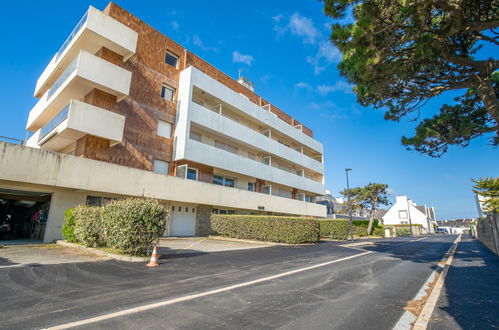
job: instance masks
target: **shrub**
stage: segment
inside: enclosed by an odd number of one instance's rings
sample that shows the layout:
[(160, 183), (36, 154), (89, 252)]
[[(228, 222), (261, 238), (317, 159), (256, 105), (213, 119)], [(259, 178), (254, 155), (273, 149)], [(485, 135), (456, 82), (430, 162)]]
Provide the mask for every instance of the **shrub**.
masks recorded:
[(341, 219), (335, 219), (333, 220), (319, 220), (320, 230), (320, 237), (324, 237), (333, 239), (344, 240), (348, 239), (349, 229), (349, 220)]
[(74, 231), (75, 223), (75, 219), (73, 214), (75, 209), (74, 208), (72, 209), (68, 209), (64, 214), (66, 220), (62, 227), (62, 233), (64, 238), (69, 242), (75, 242), (75, 236)]
[(162, 234), (165, 230), (167, 222), (167, 214), (157, 200), (133, 198), (131, 199), (119, 200), (111, 202), (103, 207), (103, 234), (106, 246), (110, 248), (119, 249), (127, 253), (135, 255), (145, 255), (148, 249), (152, 248)]
[(316, 242), (319, 240), (319, 223), (316, 219), (295, 217), (245, 215), (211, 215), (211, 226), (214, 231), (223, 236), (246, 239), (251, 239), (294, 244)]
[(384, 237), (385, 233), (384, 231), (384, 227), (380, 226), (381, 227), (374, 228), (373, 233), (374, 236), (379, 236)]
[(100, 207), (79, 206), (73, 209), (74, 227), (74, 241), (90, 247), (102, 246), (103, 241), (102, 234), (102, 213)]
[(397, 227), (399, 228), (395, 228), (396, 236), (409, 236), (411, 235), (410, 230), (409, 228), (401, 227)]
[[(352, 223), (353, 226), (363, 226), (367, 228), (369, 223), (369, 220), (353, 220)], [(373, 224), (373, 228), (375, 228), (379, 227), (379, 221), (378, 219), (374, 219)]]
[(368, 226), (352, 226), (352, 230), (354, 235), (356, 235), (360, 237), (368, 236), (367, 227)]

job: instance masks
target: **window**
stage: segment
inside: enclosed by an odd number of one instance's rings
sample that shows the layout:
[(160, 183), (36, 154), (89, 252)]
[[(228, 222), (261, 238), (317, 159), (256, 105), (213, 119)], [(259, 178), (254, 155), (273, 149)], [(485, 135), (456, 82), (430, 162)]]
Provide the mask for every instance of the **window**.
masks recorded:
[(178, 67), (178, 61), (179, 57), (172, 53), (168, 51), (167, 50), (165, 57), (165, 62), (170, 65), (176, 68)]
[(305, 201), (311, 203), (315, 202), (314, 201), (314, 197), (310, 195), (305, 195)]
[(202, 142), (201, 134), (191, 131), (190, 134), (190, 138), (193, 140), (200, 142)]
[(267, 185), (263, 187), (263, 191), (261, 191), (265, 194), (266, 194), (270, 195), (271, 193), (271, 186), (269, 185)]
[(231, 178), (224, 178), (224, 185), (230, 187), (235, 187), (235, 179)]
[(154, 160), (154, 172), (157, 173), (161, 174), (165, 174), (167, 175), (169, 170), (169, 166), (168, 162), (159, 160)]
[(218, 185), (222, 185), (230, 187), (235, 187), (235, 185), (236, 179), (228, 177), (224, 177), (219, 175), (213, 175), (213, 183)]
[(220, 149), (225, 150), (232, 153), (236, 154), (238, 153), (238, 149), (236, 148), (219, 141), (215, 140), (215, 147)]
[(248, 185), (247, 190), (250, 191), (255, 191), (254, 183), (248, 182)]
[(171, 124), (161, 120), (158, 120), (157, 135), (168, 138), (171, 138), (171, 132), (172, 126)]
[(166, 100), (168, 101), (172, 101), (173, 103), (174, 93), (175, 95), (175, 90), (174, 88), (167, 85), (163, 85), (162, 88), (161, 97)]
[(254, 153), (250, 152), (248, 152), (248, 158), (252, 160), (255, 160), (256, 156)]
[(89, 206), (103, 206), (114, 200), (117, 200), (114, 198), (103, 197), (97, 196), (87, 196), (86, 205)]
[(398, 213), (399, 215), (399, 219), (406, 219), (408, 218), (407, 214), (407, 210), (399, 210)]
[(286, 198), (292, 198), (292, 191), (290, 191), (285, 189), (279, 188), (277, 194), (278, 196)]
[(269, 156), (265, 156), (267, 157), (262, 157), (262, 163), (267, 165), (271, 165), (271, 157)]
[(188, 168), (186, 178), (192, 180), (197, 180), (198, 174), (198, 170), (193, 168)]
[(213, 178), (213, 182), (214, 184), (223, 185), (223, 177), (221, 176), (214, 175)]

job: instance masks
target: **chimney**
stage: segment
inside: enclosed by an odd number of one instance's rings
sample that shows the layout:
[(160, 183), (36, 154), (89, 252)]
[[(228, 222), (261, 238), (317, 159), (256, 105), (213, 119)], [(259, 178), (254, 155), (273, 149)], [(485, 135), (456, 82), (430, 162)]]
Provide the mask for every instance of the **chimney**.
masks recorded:
[(253, 92), (254, 92), (254, 87), (253, 83), (246, 78), (247, 77), (240, 76), (237, 81), (242, 85), (249, 89)]

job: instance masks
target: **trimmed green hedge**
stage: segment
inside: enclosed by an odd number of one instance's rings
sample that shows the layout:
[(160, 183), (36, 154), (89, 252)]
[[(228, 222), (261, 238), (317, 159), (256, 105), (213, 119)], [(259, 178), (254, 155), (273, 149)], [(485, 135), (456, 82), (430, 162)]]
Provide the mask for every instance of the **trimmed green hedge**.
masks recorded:
[(349, 220), (341, 219), (332, 219), (330, 220), (319, 220), (320, 230), (320, 237), (330, 238), (331, 239), (345, 240), (348, 238), (349, 230)]
[(411, 235), (410, 230), (409, 228), (399, 227), (395, 227), (396, 235), (397, 236), (409, 236)]
[[(352, 223), (353, 226), (362, 226), (367, 228), (369, 223), (369, 220), (353, 220)], [(373, 228), (375, 228), (379, 227), (379, 221), (378, 219), (374, 219), (373, 224)]]
[(157, 200), (149, 199), (131, 198), (111, 202), (101, 207), (78, 206), (65, 212), (66, 222), (63, 226), (64, 237), (69, 241), (79, 243), (91, 247), (107, 247), (117, 249), (133, 255), (145, 255), (148, 249), (152, 248), (164, 231), (167, 223), (167, 214)]
[(227, 237), (286, 243), (295, 244), (317, 242), (319, 241), (319, 223), (316, 219), (296, 217), (247, 215), (219, 215), (215, 214), (211, 216), (211, 224), (212, 230), (221, 235)]
[(62, 233), (64, 238), (69, 242), (75, 242), (75, 236), (74, 229), (75, 223), (74, 216), (73, 214), (75, 209), (74, 208), (72, 209), (68, 209), (64, 214), (66, 221), (63, 225), (62, 228)]

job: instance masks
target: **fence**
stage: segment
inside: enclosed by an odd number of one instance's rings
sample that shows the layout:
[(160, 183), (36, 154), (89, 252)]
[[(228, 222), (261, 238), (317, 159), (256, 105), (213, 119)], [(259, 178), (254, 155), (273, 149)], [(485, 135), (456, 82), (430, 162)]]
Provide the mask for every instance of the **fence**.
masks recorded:
[(487, 215), (487, 218), (478, 220), (476, 225), (473, 229), (475, 237), (479, 240), (493, 252), (499, 255), (499, 213)]

